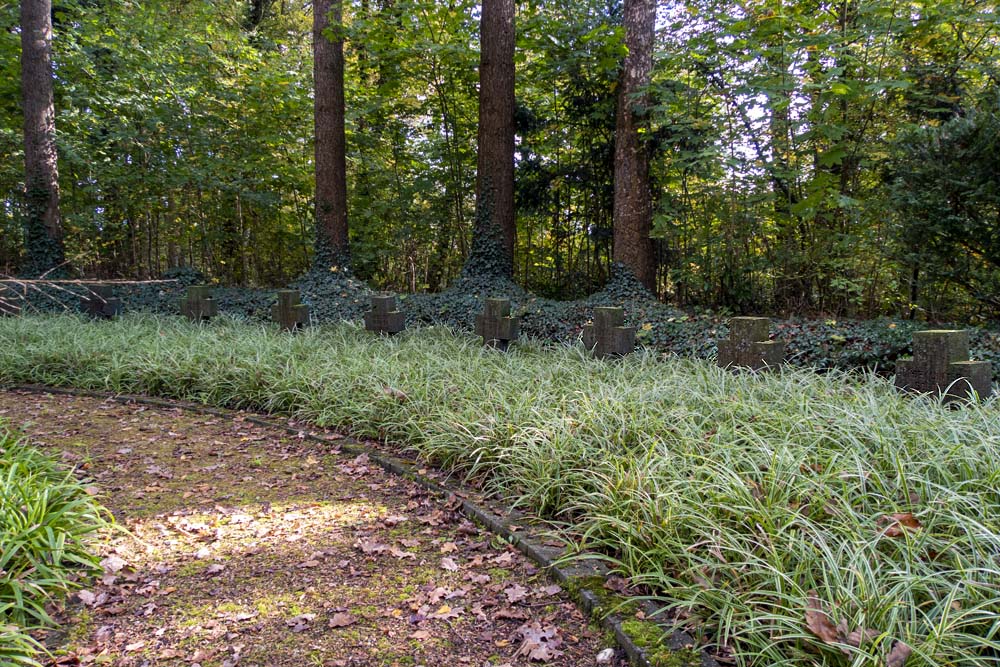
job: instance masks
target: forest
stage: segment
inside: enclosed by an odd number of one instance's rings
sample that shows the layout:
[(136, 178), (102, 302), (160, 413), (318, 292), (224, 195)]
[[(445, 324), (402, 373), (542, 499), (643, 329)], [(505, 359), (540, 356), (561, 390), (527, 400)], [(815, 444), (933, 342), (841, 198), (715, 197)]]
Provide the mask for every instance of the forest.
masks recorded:
[(984, 667), (1000, 665), (1000, 419), (1000, 8), (989, 0), (27, 0), (0, 3), (0, 601), (0, 665), (327, 665), (667, 666)]
[[(644, 164), (650, 203), (639, 215), (648, 232), (649, 274), (639, 277), (662, 301), (689, 311), (991, 322), (1000, 312), (1000, 70), (997, 3), (985, 0), (691, 0), (642, 4), (655, 9), (647, 80), (628, 82), (628, 34), (628, 5), (616, 0), (520, 0), (514, 4), (513, 111), (514, 157), (512, 250), (507, 272), (520, 286), (542, 297), (574, 300), (606, 284), (625, 245), (616, 236), (616, 150), (626, 143), (616, 114), (628, 103), (636, 150)], [(325, 258), (317, 254), (317, 219), (325, 214), (316, 185), (314, 105), (330, 83), (314, 80), (314, 10), (332, 3), (285, 0), (55, 0), (52, 9), (51, 65), (62, 250), (71, 276), (147, 280), (194, 270), (219, 286), (282, 287)], [(477, 204), (480, 115), (481, 38), (486, 40), (487, 7), (471, 0), (351, 0), (336, 3), (323, 37), (342, 48), (346, 208), (351, 273), (376, 289), (436, 293), (456, 281), (474, 253)], [(30, 187), (26, 185), (20, 3), (0, 5), (0, 152), (0, 274), (34, 276), (52, 268), (38, 263)]]

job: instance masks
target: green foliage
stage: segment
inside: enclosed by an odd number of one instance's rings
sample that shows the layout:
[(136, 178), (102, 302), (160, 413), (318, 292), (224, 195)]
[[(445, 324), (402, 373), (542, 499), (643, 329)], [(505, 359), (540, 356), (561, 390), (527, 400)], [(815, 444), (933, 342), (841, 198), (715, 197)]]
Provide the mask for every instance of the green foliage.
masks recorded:
[[(891, 3), (861, 0), (818, 9), (815, 2), (690, 0), (661, 6), (645, 143), (652, 156), (659, 295), (676, 307), (825, 316), (919, 316), (931, 319), (993, 317), (996, 272), (978, 246), (959, 262), (947, 247), (955, 238), (989, 241), (990, 194), (970, 165), (990, 151), (984, 129), (982, 149), (962, 147), (957, 118), (987, 117), (996, 102), (983, 103), (998, 77), (1000, 21), (993, 2)], [(192, 266), (220, 285), (285, 286), (307, 271), (345, 265), (343, 259), (313, 256), (311, 42), (309, 3), (197, 3), (176, 0), (80, 2), (57, 2), (54, 42), (62, 204), (68, 257), (89, 276), (150, 278), (176, 266)], [(351, 264), (354, 276), (374, 288), (403, 292), (442, 291), (463, 277), (475, 219), (477, 12), (473, 2), (353, 0), (344, 7)], [(620, 2), (552, 0), (519, 2), (517, 38), (517, 245), (513, 280), (544, 298), (584, 298), (612, 279), (613, 128), (622, 39)], [(34, 262), (25, 251), (16, 4), (0, 5), (0, 172), (0, 268), (10, 275)], [(910, 218), (930, 220), (954, 193), (980, 218), (955, 210), (927, 225), (928, 232), (947, 225), (940, 250), (916, 248)], [(932, 188), (902, 180), (888, 190), (882, 177), (887, 168), (925, 178)], [(491, 272), (489, 251), (467, 265)], [(962, 166), (936, 180), (933, 167)], [(924, 140), (932, 135), (945, 138), (936, 148)]]
[[(656, 352), (708, 360), (716, 355), (718, 341), (728, 336), (727, 317), (711, 314), (691, 316), (659, 302), (623, 267), (614, 267), (613, 277), (602, 290), (577, 301), (559, 301), (532, 295), (511, 281), (488, 273), (464, 275), (453, 287), (435, 294), (401, 295), (400, 308), (407, 316), (408, 326), (447, 326), (458, 331), (473, 331), (475, 316), (482, 312), (487, 297), (511, 298), (513, 314), (521, 318), (521, 332), (528, 337), (562, 343), (574, 343), (598, 306), (623, 307), (626, 325), (638, 327), (637, 343)], [(790, 364), (824, 370), (872, 370), (884, 375), (893, 373), (897, 359), (911, 355), (912, 333), (928, 325), (914, 321), (885, 318), (874, 320), (789, 318), (774, 320), (772, 335), (786, 343), (786, 359)], [(314, 268), (292, 285), (301, 292), (314, 324), (359, 321), (370, 306), (371, 289), (348, 272)], [(114, 289), (127, 311), (177, 315), (177, 302), (188, 284), (202, 284), (197, 273), (180, 269), (174, 274), (178, 283), (120, 284)], [(77, 285), (33, 284), (27, 287), (9, 283), (15, 289), (17, 302), (27, 312), (77, 312), (86, 288)], [(217, 287), (212, 291), (222, 313), (234, 318), (262, 322), (270, 321), (270, 307), (275, 301), (275, 291)], [(971, 329), (971, 358), (993, 362), (994, 376), (1000, 381), (1000, 332), (986, 328), (938, 323), (938, 327)]]
[(914, 130), (897, 140), (895, 160), (887, 177), (891, 200), (898, 213), (896, 234), (899, 251), (905, 264), (935, 280), (955, 284), (995, 312), (1000, 312), (1000, 300), (996, 296), (1000, 287), (1000, 233), (997, 222), (1000, 217), (1000, 167), (996, 158), (1000, 147), (1000, 99), (995, 92), (982, 108), (970, 110), (967, 116), (954, 118), (943, 124)]
[[(125, 393), (143, 393), (283, 414), (398, 444), (481, 485), (485, 491), (564, 522), (584, 547), (601, 549), (615, 569), (671, 606), (707, 643), (730, 651), (737, 664), (883, 664), (895, 641), (914, 648), (907, 667), (993, 665), (1000, 641), (995, 620), (1000, 610), (1000, 572), (994, 559), (1000, 547), (1000, 500), (996, 486), (1000, 421), (995, 420), (996, 399), (955, 410), (932, 398), (908, 398), (878, 376), (791, 370), (765, 374), (727, 372), (702, 361), (663, 360), (647, 352), (609, 363), (594, 360), (578, 346), (517, 345), (508, 355), (485, 350), (476, 338), (427, 329), (390, 338), (369, 335), (353, 325), (317, 328), (295, 336), (224, 320), (210, 327), (196, 327), (175, 318), (132, 317), (115, 322), (82, 324), (75, 316), (0, 320), (0, 382), (45, 382)], [(834, 625), (874, 632), (860, 647), (827, 643), (807, 629), (805, 615), (814, 594)], [(893, 515), (913, 514), (909, 529), (894, 522)]]
[(47, 603), (80, 587), (85, 574), (98, 571), (98, 561), (89, 549), (94, 533), (107, 524), (109, 516), (71, 472), (31, 447), (0, 422), (0, 542), (3, 546), (0, 562), (0, 658), (7, 664), (36, 664), (31, 659), (43, 649), (24, 633), (30, 629), (50, 625), (52, 620), (46, 610)]

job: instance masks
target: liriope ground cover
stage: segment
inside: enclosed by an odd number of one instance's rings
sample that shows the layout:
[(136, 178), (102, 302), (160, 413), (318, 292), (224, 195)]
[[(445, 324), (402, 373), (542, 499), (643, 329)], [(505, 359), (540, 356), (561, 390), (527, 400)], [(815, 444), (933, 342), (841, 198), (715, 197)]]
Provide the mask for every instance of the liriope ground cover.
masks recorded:
[(879, 377), (790, 370), (765, 375), (728, 373), (703, 362), (639, 354), (614, 362), (593, 361), (580, 347), (521, 344), (508, 355), (481, 349), (478, 339), (432, 328), (377, 339), (350, 325), (316, 328), (295, 336), (223, 319), (198, 328), (176, 318), (130, 317), (112, 323), (90, 323), (67, 315), (0, 321), (0, 383), (33, 382), (188, 399), (216, 405), (290, 414), (411, 449), (512, 501), (559, 522), (582, 546), (602, 552), (623, 574), (664, 601), (677, 621), (740, 665), (986, 665), (1000, 663), (1000, 427), (995, 399), (953, 410), (929, 398), (904, 397)]
[(38, 665), (36, 658), (45, 651), (30, 635), (31, 630), (52, 625), (46, 605), (61, 598), (84, 583), (86, 574), (96, 572), (98, 564), (91, 543), (97, 531), (107, 525), (110, 516), (72, 472), (32, 447), (0, 421), (0, 665)]

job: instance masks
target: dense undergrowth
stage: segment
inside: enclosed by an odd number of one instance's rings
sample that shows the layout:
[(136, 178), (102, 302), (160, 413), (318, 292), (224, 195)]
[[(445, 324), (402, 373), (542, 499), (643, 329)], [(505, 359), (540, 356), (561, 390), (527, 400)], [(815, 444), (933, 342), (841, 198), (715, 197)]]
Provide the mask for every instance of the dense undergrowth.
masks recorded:
[[(485, 297), (500, 296), (512, 299), (513, 314), (520, 316), (522, 334), (543, 340), (570, 344), (579, 338), (582, 326), (592, 318), (594, 306), (618, 306), (624, 309), (627, 325), (638, 327), (638, 344), (660, 352), (701, 359), (714, 357), (718, 341), (728, 336), (727, 317), (710, 314), (694, 316), (658, 302), (628, 273), (620, 270), (602, 290), (578, 301), (560, 301), (536, 297), (512, 282), (491, 278), (463, 278), (443, 293), (399, 295), (399, 307), (407, 316), (408, 326), (444, 325), (460, 331), (472, 331), (476, 314), (482, 311)], [(871, 369), (883, 374), (893, 373), (897, 359), (911, 354), (912, 333), (929, 325), (907, 320), (847, 320), (794, 318), (773, 321), (772, 336), (786, 342), (786, 358), (792, 365), (828, 370)], [(360, 321), (372, 294), (367, 285), (343, 272), (325, 274), (314, 268), (292, 286), (301, 290), (303, 302), (309, 304), (314, 322)], [(169, 275), (178, 282), (117, 285), (116, 290), (127, 312), (178, 313), (178, 301), (186, 285), (198, 283), (204, 278), (192, 270), (177, 270)], [(266, 322), (277, 291), (218, 287), (213, 292), (222, 312), (234, 318)], [(10, 283), (27, 312), (76, 312), (82, 287), (70, 285), (27, 288)], [(972, 326), (970, 338), (972, 359), (992, 361), (996, 380), (1000, 382), (1000, 332)], [(949, 328), (968, 328), (964, 325), (934, 325)]]
[(389, 339), (369, 336), (353, 324), (316, 328), (294, 336), (224, 318), (202, 327), (174, 318), (129, 316), (117, 322), (89, 323), (70, 315), (0, 320), (0, 383), (32, 382), (187, 399), (216, 405), (294, 415), (324, 425), (339, 425), (413, 450), (498, 495), (562, 523), (583, 545), (603, 552), (635, 583), (656, 592), (695, 635), (741, 665), (899, 665), (904, 644), (913, 650), (906, 667), (998, 664), (1000, 660), (1000, 428), (996, 399), (954, 410), (932, 399), (901, 396), (882, 377), (788, 369), (773, 374), (729, 373), (697, 360), (663, 359), (647, 352), (609, 363), (593, 360), (578, 346), (546, 346), (528, 341), (503, 354), (481, 349), (478, 339), (431, 327)]
[(46, 608), (47, 604), (80, 586), (86, 574), (97, 569), (97, 560), (90, 549), (90, 539), (97, 530), (106, 525), (109, 516), (73, 473), (33, 448), (10, 431), (0, 422), (0, 564), (0, 665), (36, 665), (35, 657), (44, 649), (27, 634), (34, 628), (50, 626), (53, 622)]

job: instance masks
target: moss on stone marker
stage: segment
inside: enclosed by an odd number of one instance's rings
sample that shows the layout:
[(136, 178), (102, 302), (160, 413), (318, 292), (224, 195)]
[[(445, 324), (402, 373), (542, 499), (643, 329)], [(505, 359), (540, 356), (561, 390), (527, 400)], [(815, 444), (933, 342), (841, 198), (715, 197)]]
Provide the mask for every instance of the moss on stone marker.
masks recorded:
[(485, 346), (504, 351), (508, 349), (510, 342), (516, 340), (519, 334), (519, 318), (510, 316), (511, 308), (511, 303), (509, 299), (493, 298), (487, 298), (483, 313), (475, 315), (475, 333), (482, 337)]
[(180, 310), (183, 315), (193, 322), (199, 322), (208, 321), (218, 314), (218, 304), (212, 296), (211, 288), (206, 285), (193, 285), (186, 288), (186, 295), (179, 302)]
[(989, 362), (969, 361), (969, 332), (965, 330), (926, 330), (913, 333), (913, 359), (897, 361), (895, 385), (901, 389), (925, 393), (938, 393), (949, 399), (969, 399), (975, 394), (981, 397), (989, 396), (992, 388), (992, 368)]
[(382, 334), (395, 334), (401, 332), (405, 329), (405, 314), (397, 309), (395, 295), (376, 295), (371, 297), (371, 310), (364, 313), (365, 328), (369, 331)]
[(733, 317), (729, 321), (730, 338), (718, 342), (718, 366), (725, 368), (739, 367), (757, 370), (777, 368), (782, 362), (784, 357), (784, 346), (782, 342), (769, 340), (770, 320), (765, 317)]
[(272, 319), (279, 324), (280, 328), (285, 331), (295, 331), (306, 326), (309, 321), (309, 307), (305, 304), (300, 303), (300, 290), (279, 290), (278, 295), (278, 302), (272, 306), (271, 311)]
[(583, 343), (586, 348), (593, 351), (595, 358), (619, 357), (629, 354), (634, 350), (635, 344), (636, 327), (624, 327), (624, 312), (622, 308), (614, 307), (595, 307), (593, 324), (588, 324), (583, 327)]

